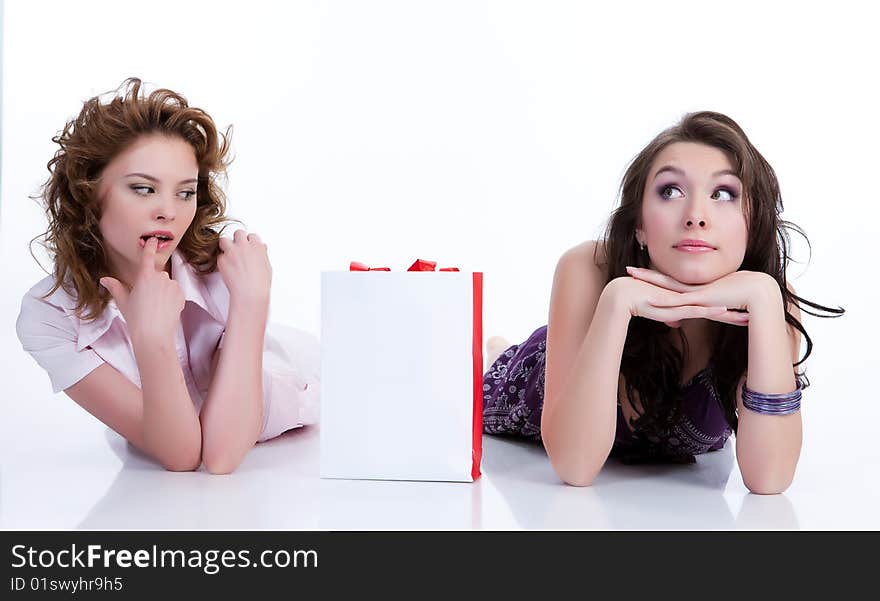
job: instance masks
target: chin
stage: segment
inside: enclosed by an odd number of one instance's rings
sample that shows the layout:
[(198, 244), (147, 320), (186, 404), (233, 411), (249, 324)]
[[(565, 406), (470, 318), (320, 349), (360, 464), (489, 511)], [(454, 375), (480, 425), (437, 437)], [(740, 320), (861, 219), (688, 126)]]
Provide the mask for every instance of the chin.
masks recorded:
[(676, 267), (664, 272), (673, 278), (682, 283), (690, 285), (701, 285), (713, 282), (723, 276), (723, 273), (719, 273), (715, 270), (702, 267), (693, 267), (683, 268), (677, 265)]

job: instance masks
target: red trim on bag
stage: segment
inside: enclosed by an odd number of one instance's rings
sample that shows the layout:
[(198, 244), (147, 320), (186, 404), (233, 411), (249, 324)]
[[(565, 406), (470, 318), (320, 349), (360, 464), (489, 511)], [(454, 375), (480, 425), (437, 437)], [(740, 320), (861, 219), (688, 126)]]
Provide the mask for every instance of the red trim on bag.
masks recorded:
[(474, 271), (473, 276), (473, 380), (474, 384), (473, 413), (472, 475), (475, 481), (480, 475), (482, 448), (482, 411), (483, 407), (482, 378), (483, 373), (482, 336), (482, 293), (483, 273)]

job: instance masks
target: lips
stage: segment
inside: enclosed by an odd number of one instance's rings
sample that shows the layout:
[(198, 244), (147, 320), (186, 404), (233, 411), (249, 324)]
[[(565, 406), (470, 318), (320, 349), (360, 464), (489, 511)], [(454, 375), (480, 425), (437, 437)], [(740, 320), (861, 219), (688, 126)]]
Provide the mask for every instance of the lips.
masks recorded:
[[(157, 250), (161, 250), (171, 245), (173, 241), (171, 240), (159, 240), (157, 246)], [(140, 238), (139, 242), (141, 248), (145, 248), (147, 240), (150, 238), (149, 236)]]
[(676, 246), (675, 249), (682, 252), (697, 253), (709, 252), (713, 252), (715, 249), (711, 247), (703, 246), (682, 245), (680, 246)]
[(157, 250), (163, 249), (172, 244), (174, 236), (170, 231), (164, 230), (155, 230), (157, 231), (147, 232), (141, 236), (139, 242), (141, 248), (144, 248), (148, 239), (154, 237), (158, 239)]
[(173, 234), (169, 231), (165, 230), (156, 230), (142, 234), (141, 238), (143, 239), (151, 237), (156, 237), (162, 239), (162, 238), (170, 240), (174, 238)]
[(715, 250), (715, 247), (703, 240), (695, 239), (686, 239), (680, 241), (674, 245), (674, 248), (682, 250), (691, 249)]

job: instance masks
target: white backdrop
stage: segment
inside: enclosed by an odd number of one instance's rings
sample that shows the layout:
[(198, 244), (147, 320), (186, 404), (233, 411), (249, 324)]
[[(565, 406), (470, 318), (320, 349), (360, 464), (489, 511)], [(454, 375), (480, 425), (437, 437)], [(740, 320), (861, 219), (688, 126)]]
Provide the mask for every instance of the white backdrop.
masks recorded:
[[(188, 2), (153, 0), (147, 5), (100, 1), (10, 1), (6, 3), (3, 36), (2, 162), (0, 217), (4, 283), (1, 301), (4, 368), (48, 386), (48, 379), (19, 348), (13, 327), (22, 293), (45, 274), (30, 257), (27, 242), (45, 229), (43, 212), (28, 196), (37, 192), (55, 147), (50, 140), (90, 96), (116, 87), (127, 75), (182, 92), (193, 105), (207, 109), (219, 126), (234, 125), (228, 211), (267, 241), (273, 267), (272, 318), (319, 334), (320, 270), (346, 269), (350, 259), (404, 269), (418, 257), (485, 273), (485, 334), (521, 339), (546, 320), (553, 269), (562, 251), (602, 231), (627, 162), (657, 133), (690, 110), (719, 110), (736, 119), (779, 174), (786, 210), (783, 216), (805, 228), (813, 247), (811, 264), (794, 265), (789, 276), (800, 293), (825, 305), (843, 305), (849, 313), (840, 320), (805, 319), (816, 346), (807, 374), (831, 374), (867, 391), (878, 329), (872, 311), (877, 299), (874, 270), (879, 211), (875, 186), (878, 135), (876, 58), (880, 48), (866, 3), (799, 4), (794, 12), (762, 2), (621, 2), (599, 6), (581, 2)], [(806, 245), (795, 235), (795, 257), (807, 261)]]

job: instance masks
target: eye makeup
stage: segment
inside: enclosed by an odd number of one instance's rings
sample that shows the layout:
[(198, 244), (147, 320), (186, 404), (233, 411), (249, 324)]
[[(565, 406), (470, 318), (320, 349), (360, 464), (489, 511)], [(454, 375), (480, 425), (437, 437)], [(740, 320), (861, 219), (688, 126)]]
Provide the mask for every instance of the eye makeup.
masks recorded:
[(131, 190), (140, 195), (144, 196), (150, 193), (155, 192), (151, 186), (140, 184), (133, 184), (129, 186)]
[[(145, 196), (155, 192), (154, 188), (151, 186), (143, 184), (133, 184), (128, 187), (138, 195)], [(185, 194), (182, 200), (188, 201), (192, 199), (196, 196), (196, 190), (182, 190), (177, 194)]]
[[(658, 197), (663, 200), (673, 200), (685, 196), (684, 187), (673, 181), (668, 182), (662, 182), (655, 187), (655, 192)], [(719, 185), (714, 190), (710, 196), (713, 197), (720, 192), (726, 192), (730, 198), (722, 199), (728, 202), (736, 201), (740, 196), (739, 188), (735, 186)], [(677, 190), (677, 194), (672, 192)]]

